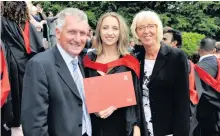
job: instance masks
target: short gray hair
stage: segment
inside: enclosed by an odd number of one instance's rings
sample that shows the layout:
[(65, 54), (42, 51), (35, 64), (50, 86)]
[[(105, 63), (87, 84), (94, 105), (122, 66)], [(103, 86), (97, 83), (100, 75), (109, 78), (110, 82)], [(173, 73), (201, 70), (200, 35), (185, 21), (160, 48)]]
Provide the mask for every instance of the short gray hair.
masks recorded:
[(86, 21), (88, 25), (88, 19), (87, 16), (84, 11), (80, 10), (76, 8), (67, 8), (63, 10), (59, 13), (58, 12), (58, 17), (56, 21), (56, 25), (57, 23), (56, 27), (59, 29), (63, 29), (62, 28), (65, 22), (65, 17), (68, 16), (75, 16), (79, 18), (80, 20), (85, 21)]
[(138, 13), (137, 13), (134, 18), (131, 26), (131, 32), (136, 41), (140, 41), (138, 40), (139, 38), (136, 32), (137, 22), (140, 18), (150, 18), (150, 17), (154, 20), (156, 25), (157, 25), (158, 29), (157, 30), (157, 42), (160, 43), (158, 42), (162, 41), (163, 35), (163, 29), (162, 20), (161, 22), (160, 18), (157, 13), (156, 13), (152, 11), (142, 11)]

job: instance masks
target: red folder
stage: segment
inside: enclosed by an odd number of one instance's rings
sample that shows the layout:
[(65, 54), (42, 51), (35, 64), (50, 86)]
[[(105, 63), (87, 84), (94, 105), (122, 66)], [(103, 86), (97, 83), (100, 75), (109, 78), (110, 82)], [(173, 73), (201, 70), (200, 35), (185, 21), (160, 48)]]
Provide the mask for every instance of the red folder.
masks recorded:
[(131, 72), (123, 72), (121, 73), (113, 74), (88, 78), (84, 78), (84, 84), (85, 96), (87, 108), (89, 113), (93, 113), (101, 111), (106, 109), (110, 107), (110, 106), (114, 106), (117, 108), (125, 107), (129, 106), (136, 105), (136, 99), (135, 94), (132, 77)]

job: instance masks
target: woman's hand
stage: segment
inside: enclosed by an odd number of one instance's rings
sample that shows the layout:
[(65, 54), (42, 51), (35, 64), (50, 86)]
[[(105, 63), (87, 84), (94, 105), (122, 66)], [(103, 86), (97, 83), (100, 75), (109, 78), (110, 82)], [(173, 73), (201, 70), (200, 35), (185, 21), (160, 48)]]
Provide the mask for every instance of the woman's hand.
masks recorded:
[(134, 126), (133, 136), (141, 136), (140, 129), (138, 126)]
[(104, 119), (110, 116), (117, 108), (113, 106), (109, 107), (108, 109), (95, 113), (96, 116), (100, 116), (99, 117)]

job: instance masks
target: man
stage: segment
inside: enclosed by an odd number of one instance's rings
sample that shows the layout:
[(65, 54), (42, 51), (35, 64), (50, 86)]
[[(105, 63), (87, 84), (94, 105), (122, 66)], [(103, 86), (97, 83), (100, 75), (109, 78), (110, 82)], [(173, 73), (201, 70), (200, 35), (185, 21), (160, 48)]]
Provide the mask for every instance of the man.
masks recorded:
[[(180, 32), (174, 29), (168, 27), (167, 29), (166, 27), (166, 32), (164, 29), (163, 41), (164, 43), (172, 47), (177, 48), (181, 48), (182, 46), (182, 36)], [(188, 64), (189, 74), (191, 70), (190, 61), (188, 61)]]
[(52, 11), (49, 11), (47, 17), (53, 17), (53, 15)]
[[(198, 70), (196, 69), (195, 80), (196, 78), (196, 88), (198, 92), (199, 96), (199, 102), (196, 108), (198, 112), (194, 114), (198, 117), (196, 117), (198, 121), (198, 125), (195, 131), (194, 136), (220, 136), (220, 123), (219, 125), (220, 119), (220, 94), (215, 88), (211, 87), (208, 83), (204, 81), (203, 77), (198, 75)], [(217, 59), (214, 55), (215, 51), (215, 40), (214, 40), (210, 38), (205, 38), (201, 40), (199, 51), (200, 56), (201, 56), (197, 65), (204, 70), (215, 79), (216, 79), (218, 73), (220, 68), (218, 66)]]
[(56, 46), (57, 41), (56, 40), (56, 22), (57, 16), (53, 16), (55, 17), (51, 16), (54, 14), (50, 11), (49, 10), (48, 17), (46, 19), (49, 30), (49, 34), (48, 32), (49, 38), (49, 48)]
[(181, 48), (182, 44), (182, 36), (180, 32), (174, 29), (170, 29), (166, 31), (163, 36), (163, 42), (166, 44), (176, 48)]
[(43, 43), (45, 48), (47, 49), (48, 47), (48, 43), (49, 37), (48, 32), (49, 34), (47, 25), (46, 22), (47, 24), (45, 13), (44, 15), (43, 9), (41, 5), (41, 4), (38, 3), (36, 6), (37, 10), (37, 14), (34, 16), (33, 16), (37, 22), (43, 22), (42, 25), (43, 29), (42, 27), (43, 39)]
[(220, 42), (216, 42), (216, 49), (215, 56), (220, 59)]
[(24, 78), (24, 84), (22, 102), (22, 123), (24, 135), (25, 136), (91, 136), (91, 125), (90, 118), (85, 105), (85, 102), (83, 86), (83, 78), (84, 74), (82, 68), (81, 60), (78, 56), (85, 46), (88, 29), (88, 20), (86, 14), (81, 10), (74, 8), (68, 8), (61, 11), (58, 15), (56, 30), (57, 44), (55, 47), (37, 55), (28, 62)]

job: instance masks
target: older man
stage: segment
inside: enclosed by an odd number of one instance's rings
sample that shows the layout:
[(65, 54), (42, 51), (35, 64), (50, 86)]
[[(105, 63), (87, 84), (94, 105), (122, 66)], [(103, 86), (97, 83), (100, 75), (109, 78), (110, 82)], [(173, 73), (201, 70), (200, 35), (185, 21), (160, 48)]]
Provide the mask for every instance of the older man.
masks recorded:
[(24, 134), (26, 136), (91, 136), (91, 125), (90, 118), (85, 105), (83, 82), (82, 80), (84, 75), (81, 64), (81, 60), (78, 56), (85, 46), (88, 29), (88, 20), (86, 14), (81, 10), (73, 8), (66, 8), (58, 14), (56, 33), (57, 41), (57, 45), (51, 49), (40, 54), (35, 57), (28, 62), (26, 72), (24, 78), (24, 83), (22, 103), (22, 122)]

